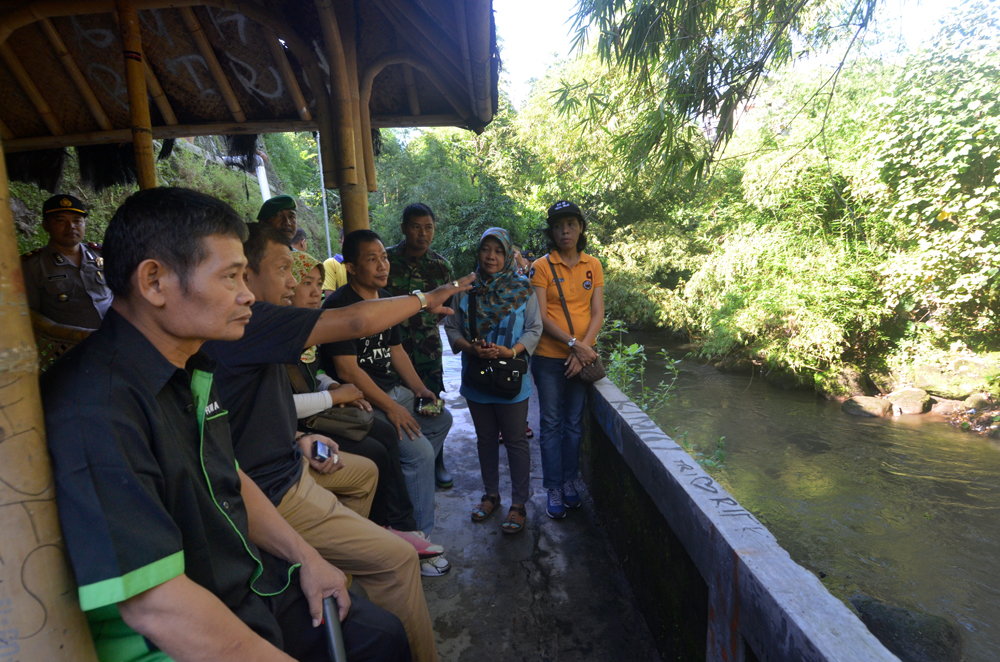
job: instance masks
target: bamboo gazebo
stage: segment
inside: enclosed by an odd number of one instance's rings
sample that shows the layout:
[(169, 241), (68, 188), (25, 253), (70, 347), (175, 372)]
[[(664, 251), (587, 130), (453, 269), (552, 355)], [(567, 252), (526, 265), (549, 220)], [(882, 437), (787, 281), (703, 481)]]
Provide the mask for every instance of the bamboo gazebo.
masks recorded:
[(134, 176), (140, 188), (157, 186), (153, 140), (205, 135), (250, 135), (273, 132), (318, 131), (324, 186), (339, 189), (346, 230), (368, 227), (368, 192), (376, 190), (372, 129), (395, 127), (456, 126), (480, 132), (492, 119), (497, 103), (498, 58), (491, 0), (42, 0), (0, 0), (0, 347), (0, 589), (0, 660), (91, 660), (95, 658), (61, 545), (37, 383), (37, 354), (20, 271), (4, 154), (33, 153), (60, 158), (66, 148), (76, 148), (82, 161), (93, 146), (132, 146)]

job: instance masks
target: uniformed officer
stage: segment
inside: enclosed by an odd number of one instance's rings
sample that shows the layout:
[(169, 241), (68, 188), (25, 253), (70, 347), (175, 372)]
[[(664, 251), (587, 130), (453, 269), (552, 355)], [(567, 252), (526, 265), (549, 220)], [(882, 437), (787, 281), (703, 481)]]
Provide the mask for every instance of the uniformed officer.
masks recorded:
[(87, 210), (79, 199), (71, 195), (56, 195), (44, 202), (42, 227), (49, 235), (49, 244), (22, 256), (22, 267), (29, 307), (55, 322), (61, 324), (93, 329), (98, 328), (114, 297), (105, 281), (103, 259), (99, 244), (82, 243), (85, 233)]
[(291, 195), (282, 194), (271, 198), (264, 202), (257, 215), (257, 220), (274, 228), (285, 234), (292, 240), (298, 228), (297, 223), (296, 201)]

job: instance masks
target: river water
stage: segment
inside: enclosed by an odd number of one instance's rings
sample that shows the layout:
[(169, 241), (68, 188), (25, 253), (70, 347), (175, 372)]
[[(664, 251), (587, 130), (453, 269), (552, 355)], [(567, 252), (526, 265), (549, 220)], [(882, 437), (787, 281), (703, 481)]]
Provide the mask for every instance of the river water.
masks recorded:
[[(719, 437), (724, 435), (725, 465), (709, 472), (765, 525), (795, 561), (814, 572), (834, 595), (845, 600), (858, 591), (894, 604), (946, 617), (961, 626), (966, 661), (1000, 661), (1000, 443), (958, 430), (935, 417), (904, 416), (894, 420), (851, 417), (842, 413), (839, 404), (824, 401), (811, 392), (779, 390), (763, 382), (759, 376), (723, 374), (695, 360), (684, 360), (672, 400), (650, 416), (674, 439), (685, 431), (693, 448), (710, 455)], [(649, 358), (645, 383), (656, 384), (663, 378), (663, 361), (653, 354), (665, 345), (652, 333), (629, 333), (623, 341), (645, 344)], [(673, 358), (683, 358), (685, 350), (666, 347)]]

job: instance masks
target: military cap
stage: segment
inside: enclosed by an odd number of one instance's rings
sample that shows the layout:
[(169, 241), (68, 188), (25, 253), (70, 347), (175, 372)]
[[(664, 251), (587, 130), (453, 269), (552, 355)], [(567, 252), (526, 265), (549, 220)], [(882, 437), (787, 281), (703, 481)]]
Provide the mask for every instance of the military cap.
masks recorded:
[(296, 209), (296, 203), (293, 197), (289, 195), (283, 194), (271, 198), (263, 203), (257, 215), (257, 221), (264, 221), (272, 217), (282, 210), (289, 209)]
[(43, 216), (52, 213), (62, 211), (71, 211), (79, 213), (86, 216), (88, 212), (83, 202), (74, 196), (66, 194), (61, 194), (51, 197), (45, 201), (42, 208)]

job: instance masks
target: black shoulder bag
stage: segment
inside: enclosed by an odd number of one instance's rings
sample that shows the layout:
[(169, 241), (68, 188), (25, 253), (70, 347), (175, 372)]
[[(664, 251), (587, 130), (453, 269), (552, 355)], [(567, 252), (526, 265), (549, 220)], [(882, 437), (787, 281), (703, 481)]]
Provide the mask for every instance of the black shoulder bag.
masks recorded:
[[(521, 357), (505, 358), (483, 359), (469, 352), (466, 357), (463, 382), (471, 388), (496, 397), (509, 400), (517, 396), (521, 392), (523, 378), (527, 372), (528, 366), (527, 361)], [(474, 290), (468, 293), (468, 308), (469, 330), (471, 341), (475, 342), (478, 338), (476, 294)]]
[[(590, 384), (600, 380), (606, 376), (606, 372), (602, 362), (598, 353), (594, 362), (582, 368), (574, 378), (584, 383)], [(556, 285), (562, 307), (567, 320), (569, 333), (572, 337), (576, 337), (567, 304), (555, 268), (548, 255), (546, 255), (546, 260), (549, 264), (553, 279)]]

